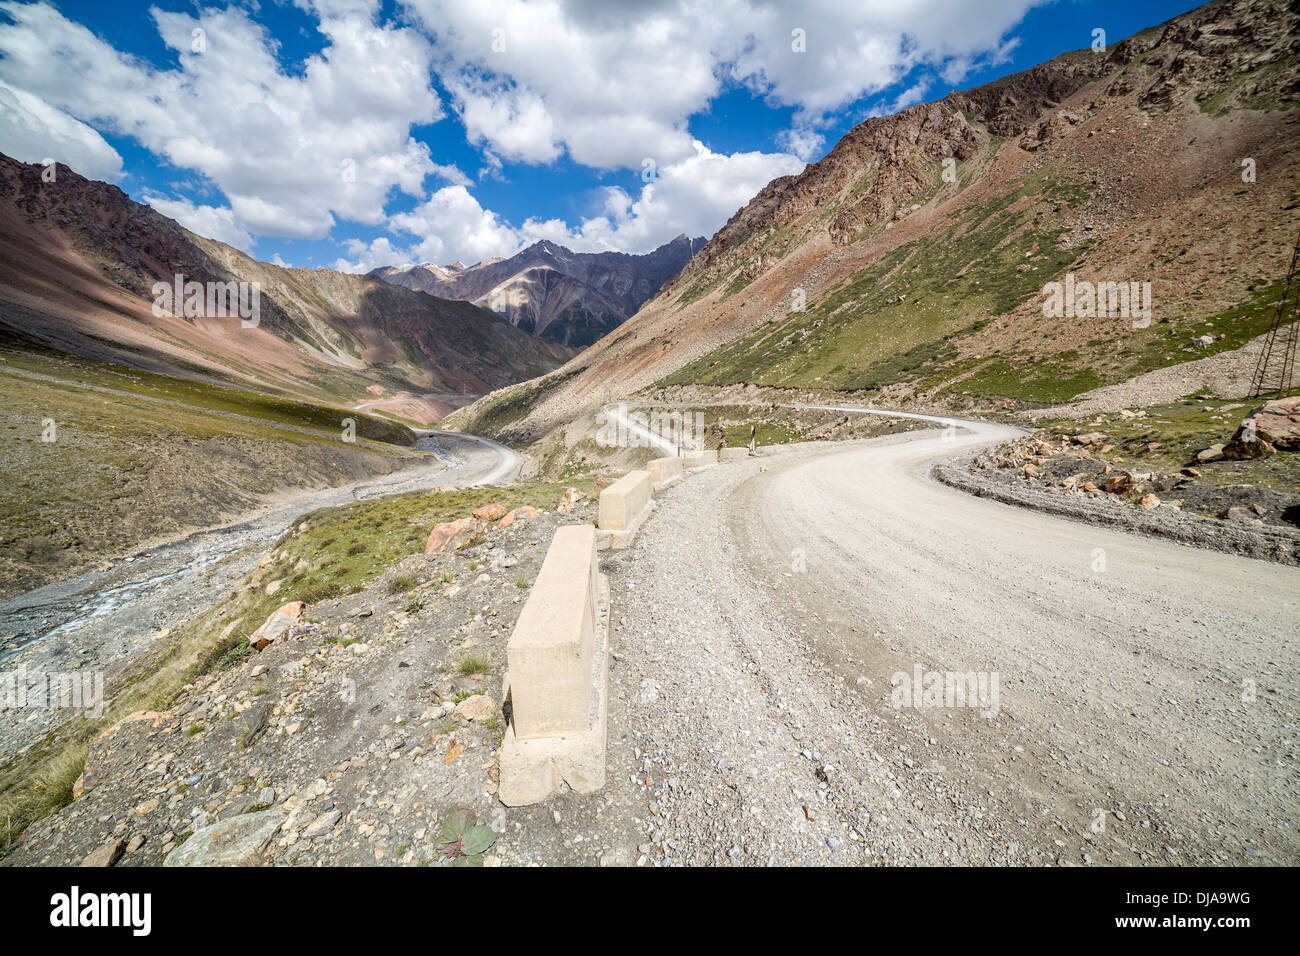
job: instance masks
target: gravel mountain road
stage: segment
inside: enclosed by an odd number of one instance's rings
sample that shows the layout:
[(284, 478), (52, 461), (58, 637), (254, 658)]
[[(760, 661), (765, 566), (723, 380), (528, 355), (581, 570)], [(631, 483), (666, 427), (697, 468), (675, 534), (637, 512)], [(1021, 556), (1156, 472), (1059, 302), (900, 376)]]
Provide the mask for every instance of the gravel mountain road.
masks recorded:
[[(613, 598), (609, 809), (604, 844), (643, 863), (1293, 864), (1300, 860), (1295, 755), (1297, 700), (1300, 695), (1300, 569), (1110, 531), (962, 494), (927, 477), (932, 462), (1000, 442), (1017, 432), (1005, 426), (959, 421), (960, 427), (846, 444), (789, 446), (739, 464), (711, 467), (665, 493), (632, 548), (605, 557)], [(985, 677), (983, 700), (927, 694), (933, 671)], [(921, 672), (914, 700), (900, 696)]]

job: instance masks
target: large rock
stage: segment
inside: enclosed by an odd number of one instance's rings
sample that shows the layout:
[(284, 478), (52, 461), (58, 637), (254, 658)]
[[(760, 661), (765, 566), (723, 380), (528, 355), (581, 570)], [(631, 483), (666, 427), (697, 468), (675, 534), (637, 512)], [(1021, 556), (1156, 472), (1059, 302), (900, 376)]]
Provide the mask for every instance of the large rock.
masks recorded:
[(510, 511), (502, 517), (497, 527), (503, 529), (518, 521), (534, 518), (540, 515), (539, 511), (529, 506), (521, 506)]
[(496, 715), (497, 709), (495, 701), (489, 696), (482, 694), (478, 694), (461, 701), (455, 708), (454, 717), (461, 720), (482, 722), (490, 719)]
[(505, 516), (507, 510), (501, 503), (493, 502), (475, 509), (472, 512), (473, 517), (481, 520), (494, 521), (498, 520)]
[(120, 860), (128, 843), (125, 837), (115, 837), (98, 849), (87, 855), (79, 865), (83, 867), (112, 867)]
[(1300, 450), (1300, 395), (1268, 402), (1251, 412), (1245, 421), (1254, 420), (1256, 437), (1280, 450)]
[(1223, 447), (1222, 456), (1228, 460), (1238, 461), (1263, 459), (1271, 456), (1276, 453), (1276, 448), (1270, 443), (1262, 439), (1257, 433), (1253, 433), (1239, 429), (1237, 434)]
[(293, 601), (285, 604), (272, 613), (266, 620), (249, 638), (249, 643), (259, 651), (284, 635), (292, 624), (300, 617), (306, 605), (301, 601)]
[(233, 817), (205, 827), (193, 833), (185, 843), (170, 853), (164, 860), (164, 866), (258, 866), (264, 863), (263, 854), (286, 818), (286, 813), (278, 808)]
[(1132, 485), (1132, 478), (1126, 473), (1123, 472), (1107, 477), (1104, 482), (1104, 487), (1107, 492), (1113, 494), (1122, 494), (1128, 490)]
[(425, 555), (455, 550), (467, 544), (473, 537), (486, 529), (487, 523), (473, 517), (466, 517), (455, 521), (438, 524), (432, 530), (426, 542)]
[(310, 839), (331, 832), (341, 819), (343, 813), (339, 810), (334, 810), (321, 813), (303, 832), (303, 836)]

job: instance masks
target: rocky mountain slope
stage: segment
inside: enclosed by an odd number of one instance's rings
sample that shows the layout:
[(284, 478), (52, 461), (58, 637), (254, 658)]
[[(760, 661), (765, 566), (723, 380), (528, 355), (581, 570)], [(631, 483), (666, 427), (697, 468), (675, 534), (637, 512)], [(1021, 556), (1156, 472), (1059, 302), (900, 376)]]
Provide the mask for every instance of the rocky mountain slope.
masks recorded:
[(392, 283), (446, 298), (470, 301), (507, 318), (512, 324), (554, 342), (579, 347), (589, 345), (622, 323), (681, 270), (706, 241), (681, 235), (644, 256), (612, 252), (575, 253), (550, 241), (540, 241), (508, 258), (493, 259), (467, 267), (458, 262), (447, 266), (423, 265), (407, 268), (384, 267), (371, 273)]
[[(1097, 388), (1214, 355), (1243, 368), (1254, 365), (1250, 342), (1266, 329), (1300, 224), (1300, 169), (1293, 160), (1300, 135), (1300, 14), (1282, 0), (1229, 0), (1200, 8), (1099, 51), (1072, 51), (1015, 76), (857, 125), (821, 161), (765, 187), (636, 316), (551, 376), (482, 400), (454, 417), (457, 426), (474, 429), (485, 411), (506, 422), (498, 433), (529, 441), (581, 419), (609, 398), (671, 386), (782, 390), (975, 413), (1051, 407)], [(1044, 287), (1069, 277), (1095, 283), (1150, 283), (1151, 315), (1089, 315), (1086, 307), (1054, 315), (1044, 308)], [(1203, 386), (1190, 380), (1183, 395)]]
[[(56, 351), (184, 377), (202, 377), (330, 403), (369, 401), (372, 408), (394, 399), (402, 405), (405, 417), (433, 422), (456, 403), (455, 396), (479, 393), (552, 370), (572, 352), (534, 337), (467, 303), (442, 300), (370, 278), (321, 269), (284, 268), (257, 261), (226, 245), (197, 236), (146, 205), (133, 202), (115, 186), (83, 178), (65, 166), (56, 166), (54, 182), (47, 182), (42, 168), (0, 156), (0, 332), (11, 342), (33, 342)], [(173, 282), (177, 273), (198, 282), (259, 282), (260, 317), (256, 328), (245, 328), (237, 318), (155, 316), (152, 289), (156, 281)]]

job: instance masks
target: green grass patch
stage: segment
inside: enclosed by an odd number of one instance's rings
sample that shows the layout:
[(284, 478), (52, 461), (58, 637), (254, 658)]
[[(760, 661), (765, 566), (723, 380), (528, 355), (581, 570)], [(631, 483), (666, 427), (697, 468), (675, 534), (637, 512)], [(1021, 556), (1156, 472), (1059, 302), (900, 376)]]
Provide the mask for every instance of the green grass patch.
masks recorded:
[(1052, 164), (1013, 190), (966, 209), (949, 229), (913, 240), (889, 252), (820, 298), (809, 310), (777, 318), (677, 371), (660, 384), (742, 384), (860, 390), (914, 378), (954, 357), (952, 339), (973, 329), (987, 316), (1003, 314), (1040, 292), (1044, 283), (1063, 274), (1083, 250), (1060, 247), (1064, 228), (1058, 208), (1061, 202), (1074, 207), (1088, 199), (1089, 187), (1067, 178), (1060, 168)]

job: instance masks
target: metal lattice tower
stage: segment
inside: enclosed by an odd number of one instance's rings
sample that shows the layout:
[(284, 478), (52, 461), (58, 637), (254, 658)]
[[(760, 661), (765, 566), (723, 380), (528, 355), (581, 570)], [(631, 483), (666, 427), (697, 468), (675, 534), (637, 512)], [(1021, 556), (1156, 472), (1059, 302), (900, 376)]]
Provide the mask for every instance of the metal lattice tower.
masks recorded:
[(1282, 295), (1277, 304), (1270, 327), (1252, 377), (1251, 398), (1275, 392), (1279, 399), (1292, 387), (1298, 343), (1300, 339), (1300, 276), (1296, 273), (1300, 262), (1300, 236), (1298, 236), (1284, 285)]

